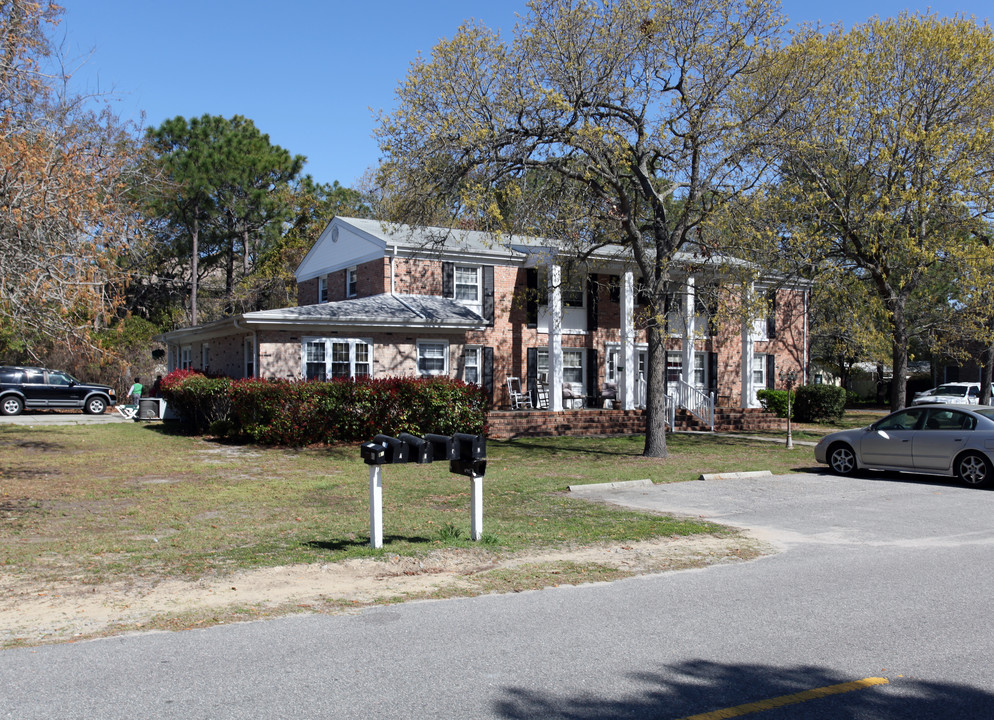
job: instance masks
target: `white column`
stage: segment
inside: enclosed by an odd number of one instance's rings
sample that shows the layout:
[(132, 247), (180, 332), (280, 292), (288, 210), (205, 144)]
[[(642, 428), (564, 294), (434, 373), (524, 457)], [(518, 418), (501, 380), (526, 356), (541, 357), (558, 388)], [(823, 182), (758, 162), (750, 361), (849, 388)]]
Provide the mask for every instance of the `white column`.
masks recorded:
[(696, 329), (695, 324), (696, 319), (695, 300), (695, 281), (694, 277), (687, 277), (685, 287), (685, 295), (682, 344), (682, 380), (690, 386), (694, 386), (695, 348)]
[[(752, 369), (755, 352), (755, 345), (753, 332), (754, 328), (754, 322), (748, 314), (743, 318), (742, 335), (741, 364), (741, 408), (751, 407), (753, 400), (753, 382)], [(746, 306), (751, 302), (752, 288), (750, 285), (742, 304)]]
[(474, 475), (471, 478), (471, 538), (475, 541), (480, 541), (482, 536), (483, 514), (483, 495), (482, 493), (483, 477)]
[(378, 465), (370, 465), (369, 482), (370, 526), (370, 543), (372, 548), (382, 548), (383, 544), (382, 525), (382, 468)]
[(622, 409), (629, 410), (635, 409), (636, 402), (635, 391), (638, 378), (638, 371), (635, 348), (634, 309), (634, 284), (632, 271), (628, 270), (621, 277), (620, 300), (621, 327), (620, 331), (621, 341), (620, 355), (618, 363), (618, 374), (619, 378), (618, 393)]
[(549, 377), (549, 410), (559, 412), (563, 410), (562, 390), (563, 386), (562, 319), (561, 280), (561, 266), (554, 264), (548, 267), (548, 291), (549, 337), (548, 343)]

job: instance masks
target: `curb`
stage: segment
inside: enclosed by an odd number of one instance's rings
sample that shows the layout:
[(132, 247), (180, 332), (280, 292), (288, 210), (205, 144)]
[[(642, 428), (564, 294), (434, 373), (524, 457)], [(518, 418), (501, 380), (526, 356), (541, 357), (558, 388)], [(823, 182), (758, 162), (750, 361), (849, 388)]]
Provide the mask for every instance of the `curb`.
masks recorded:
[(617, 489), (644, 486), (653, 486), (651, 479), (646, 479), (627, 481), (621, 481), (606, 483), (600, 483), (580, 485), (572, 485), (568, 486), (568, 491), (573, 492), (589, 489)]
[(702, 481), (715, 480), (742, 479), (747, 478), (772, 477), (772, 471), (758, 471), (736, 472), (727, 473), (705, 474), (700, 475), (698, 480)]

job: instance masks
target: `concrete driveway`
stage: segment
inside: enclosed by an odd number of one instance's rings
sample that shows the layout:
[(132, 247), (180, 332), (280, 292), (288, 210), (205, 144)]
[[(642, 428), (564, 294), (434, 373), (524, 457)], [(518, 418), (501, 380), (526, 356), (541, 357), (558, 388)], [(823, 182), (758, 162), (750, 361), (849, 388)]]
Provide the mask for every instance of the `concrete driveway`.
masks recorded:
[(124, 419), (114, 408), (108, 408), (106, 412), (100, 415), (92, 415), (81, 412), (33, 411), (27, 411), (15, 416), (6, 416), (0, 415), (0, 426), (7, 425), (38, 426), (73, 425), (89, 425), (122, 422), (134, 422)]

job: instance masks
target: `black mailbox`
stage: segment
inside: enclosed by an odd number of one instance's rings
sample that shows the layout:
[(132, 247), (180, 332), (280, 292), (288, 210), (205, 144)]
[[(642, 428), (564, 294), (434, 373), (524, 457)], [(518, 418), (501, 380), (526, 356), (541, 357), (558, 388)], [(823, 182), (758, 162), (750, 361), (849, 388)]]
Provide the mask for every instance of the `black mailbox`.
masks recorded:
[(420, 464), (424, 464), (431, 463), (433, 459), (432, 445), (424, 439), (408, 433), (399, 433), (397, 439), (406, 445), (407, 453), (407, 462), (414, 462)]
[(381, 444), (386, 448), (386, 463), (406, 463), (408, 460), (408, 446), (399, 439), (384, 435), (377, 435), (373, 438), (373, 442)]
[(433, 460), (444, 461), (450, 461), (458, 458), (458, 447), (451, 437), (437, 434), (425, 434), (424, 439), (431, 447)]
[(457, 433), (453, 435), (453, 442), (457, 447), (456, 457), (462, 461), (481, 460), (486, 458), (486, 447), (485, 438), (481, 436), (463, 433)]
[(484, 477), (487, 463), (486, 459), (467, 460), (459, 459), (450, 460), (450, 473), (465, 475), (469, 477)]
[(386, 447), (382, 444), (378, 442), (367, 442), (360, 445), (360, 454), (365, 463), (369, 465), (380, 465), (387, 462), (386, 455)]

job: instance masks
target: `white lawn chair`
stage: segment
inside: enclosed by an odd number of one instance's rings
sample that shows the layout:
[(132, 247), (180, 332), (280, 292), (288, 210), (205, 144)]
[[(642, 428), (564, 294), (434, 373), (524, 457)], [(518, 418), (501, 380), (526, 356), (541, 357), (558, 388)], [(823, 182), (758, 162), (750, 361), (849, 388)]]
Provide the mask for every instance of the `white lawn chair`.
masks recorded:
[(138, 405), (115, 405), (115, 408), (120, 415), (126, 419), (130, 420), (134, 420), (138, 412)]
[(508, 376), (506, 380), (507, 387), (512, 409), (532, 409), (532, 402), (530, 396), (522, 391), (520, 382), (520, 378), (516, 377)]

